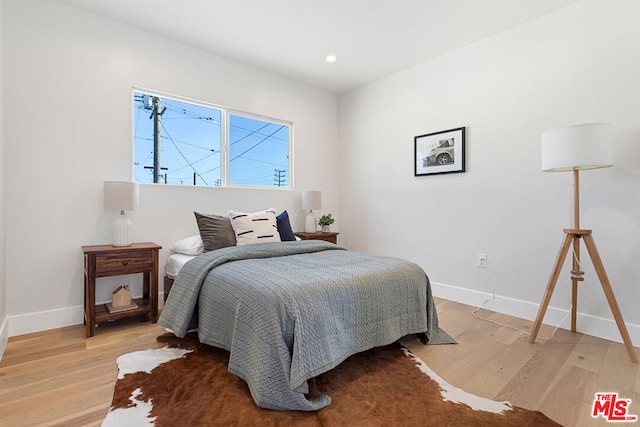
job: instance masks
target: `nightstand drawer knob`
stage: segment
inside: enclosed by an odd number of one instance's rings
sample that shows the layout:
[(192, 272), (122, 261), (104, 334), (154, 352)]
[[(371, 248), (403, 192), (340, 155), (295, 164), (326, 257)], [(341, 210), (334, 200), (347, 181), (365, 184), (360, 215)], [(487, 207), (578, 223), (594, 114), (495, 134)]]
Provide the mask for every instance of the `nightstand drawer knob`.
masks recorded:
[(130, 263), (128, 262), (130, 261), (126, 260), (121, 263), (125, 266), (126, 266)]

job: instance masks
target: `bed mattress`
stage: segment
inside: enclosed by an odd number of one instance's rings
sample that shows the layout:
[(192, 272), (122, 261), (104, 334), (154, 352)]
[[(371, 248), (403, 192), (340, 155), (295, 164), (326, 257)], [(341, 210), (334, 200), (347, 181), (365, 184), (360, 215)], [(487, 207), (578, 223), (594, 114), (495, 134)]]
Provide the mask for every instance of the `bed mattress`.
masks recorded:
[(197, 255), (187, 255), (179, 253), (176, 253), (169, 256), (166, 263), (165, 268), (165, 273), (169, 278), (174, 279), (185, 264), (189, 261), (197, 257)]

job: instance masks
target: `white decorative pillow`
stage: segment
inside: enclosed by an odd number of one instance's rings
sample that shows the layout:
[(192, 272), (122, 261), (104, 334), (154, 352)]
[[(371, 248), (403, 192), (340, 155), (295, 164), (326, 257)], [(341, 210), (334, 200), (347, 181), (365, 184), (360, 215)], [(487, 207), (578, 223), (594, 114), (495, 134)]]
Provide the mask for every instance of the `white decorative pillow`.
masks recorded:
[(241, 245), (271, 242), (280, 242), (281, 240), (277, 227), (275, 209), (272, 208), (264, 211), (252, 213), (246, 213), (233, 211), (229, 211), (228, 213), (236, 238), (236, 244)]
[(172, 244), (171, 249), (174, 252), (183, 254), (188, 255), (198, 255), (204, 253), (204, 249), (203, 240), (199, 234), (193, 236), (181, 239), (177, 241)]

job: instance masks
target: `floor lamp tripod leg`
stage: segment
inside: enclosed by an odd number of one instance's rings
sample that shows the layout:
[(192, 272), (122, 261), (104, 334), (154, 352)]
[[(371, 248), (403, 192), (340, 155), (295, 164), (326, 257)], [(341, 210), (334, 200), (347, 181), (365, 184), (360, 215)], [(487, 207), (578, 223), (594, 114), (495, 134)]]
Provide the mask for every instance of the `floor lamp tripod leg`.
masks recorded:
[(571, 321), (571, 331), (576, 332), (577, 317), (578, 285), (578, 280), (572, 277), (572, 298)]
[(569, 234), (565, 234), (565, 237), (555, 262), (554, 267), (548, 282), (542, 302), (540, 306), (531, 332), (529, 342), (534, 344), (551, 298), (563, 265), (572, 242), (573, 236)]
[(573, 236), (573, 255), (571, 275), (572, 289), (572, 297), (571, 320), (571, 331), (576, 333), (577, 315), (578, 293), (578, 283), (584, 280), (583, 277), (584, 272), (582, 270), (580, 264), (580, 239), (577, 234)]
[(605, 270), (601, 259), (592, 236), (589, 234), (584, 236), (585, 246), (586, 246), (608, 302), (628, 353), (632, 363), (638, 364), (639, 362), (627, 329), (623, 319), (612, 288)]

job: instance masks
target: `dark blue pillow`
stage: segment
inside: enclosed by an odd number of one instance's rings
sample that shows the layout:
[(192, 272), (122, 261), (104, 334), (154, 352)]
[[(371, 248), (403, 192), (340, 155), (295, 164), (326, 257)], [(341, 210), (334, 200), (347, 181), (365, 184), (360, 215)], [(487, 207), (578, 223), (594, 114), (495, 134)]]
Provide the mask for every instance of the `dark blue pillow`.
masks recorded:
[(281, 241), (295, 241), (296, 239), (291, 227), (289, 217), (286, 210), (276, 217), (277, 223), (277, 228), (280, 235)]

